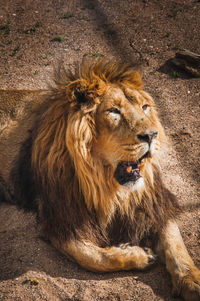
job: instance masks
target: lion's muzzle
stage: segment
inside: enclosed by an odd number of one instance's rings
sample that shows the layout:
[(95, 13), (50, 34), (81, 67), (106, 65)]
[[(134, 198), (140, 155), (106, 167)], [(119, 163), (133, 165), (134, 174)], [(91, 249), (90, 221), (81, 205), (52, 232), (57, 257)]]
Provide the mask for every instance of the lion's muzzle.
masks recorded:
[(158, 136), (158, 132), (157, 130), (153, 130), (151, 131), (147, 131), (143, 133), (137, 135), (138, 139), (141, 141), (146, 142), (150, 145), (154, 138), (156, 138)]

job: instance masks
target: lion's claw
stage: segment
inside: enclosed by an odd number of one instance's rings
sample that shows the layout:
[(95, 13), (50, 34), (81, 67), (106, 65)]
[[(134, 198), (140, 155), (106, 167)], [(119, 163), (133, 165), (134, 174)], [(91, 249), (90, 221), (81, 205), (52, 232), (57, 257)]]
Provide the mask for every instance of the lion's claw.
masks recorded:
[(123, 243), (119, 245), (120, 248), (125, 250), (126, 249), (130, 248), (131, 247), (133, 246), (129, 243)]
[(144, 247), (143, 250), (144, 250), (148, 257), (148, 262), (149, 266), (154, 264), (155, 263), (157, 259), (157, 255), (153, 253), (153, 252), (150, 248)]

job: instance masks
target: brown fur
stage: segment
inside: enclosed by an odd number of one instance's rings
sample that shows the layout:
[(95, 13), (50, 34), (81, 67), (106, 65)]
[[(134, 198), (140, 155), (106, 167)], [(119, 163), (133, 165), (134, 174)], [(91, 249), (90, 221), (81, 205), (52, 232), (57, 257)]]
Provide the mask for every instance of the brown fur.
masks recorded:
[[(166, 260), (166, 264), (180, 254), (172, 248), (170, 256), (167, 252), (172, 247), (168, 245), (170, 234), (169, 220), (173, 221), (179, 212), (179, 207), (175, 198), (163, 185), (160, 175), (158, 162), (159, 146), (164, 140), (164, 132), (158, 118), (154, 103), (150, 96), (142, 90), (143, 84), (140, 75), (129, 66), (112, 62), (100, 61), (96, 63), (82, 63), (74, 73), (63, 72), (58, 76), (52, 97), (49, 101), (33, 133), (32, 142), (31, 168), (34, 175), (35, 186), (38, 191), (40, 221), (45, 235), (59, 250), (77, 261), (85, 268), (96, 271), (110, 271), (122, 269), (126, 270), (134, 268), (142, 269), (150, 265), (156, 259), (153, 253), (138, 247), (143, 242), (147, 243), (149, 237), (159, 241), (158, 248)], [(137, 161), (146, 151), (148, 143), (139, 141), (138, 136), (154, 130), (158, 131), (158, 137), (149, 145), (150, 156), (144, 159), (139, 170), (145, 183), (135, 188), (121, 186), (114, 178), (114, 173), (119, 162), (124, 161)], [(169, 271), (172, 275), (174, 286), (178, 286), (181, 294), (188, 300), (193, 291), (192, 285), (182, 285), (181, 275), (173, 277), (181, 267), (173, 265), (176, 272), (170, 266)], [(186, 258), (184, 273), (193, 269), (193, 264), (184, 250), (181, 255)], [(129, 247), (119, 246), (120, 243), (130, 243)], [(180, 249), (185, 249), (182, 242)]]
[[(145, 173), (147, 184), (145, 190), (130, 194), (122, 203), (119, 191), (120, 187), (113, 179), (114, 167), (107, 162), (102, 162), (101, 153), (99, 156), (93, 155), (103, 146), (107, 152), (104, 140), (108, 139), (109, 133), (105, 133), (97, 138), (97, 130), (105, 125), (98, 124), (96, 113), (107, 92), (109, 86), (119, 86), (122, 91), (128, 88), (140, 91), (143, 85), (139, 74), (127, 66), (114, 63), (106, 63), (101, 61), (97, 64), (91, 65), (83, 64), (75, 75), (65, 73), (64, 78), (57, 80), (57, 87), (54, 92), (54, 97), (42, 116), (35, 135), (32, 154), (32, 166), (35, 174), (36, 186), (40, 188), (40, 216), (46, 233), (62, 240), (70, 239), (72, 234), (82, 236), (96, 234), (101, 231), (102, 239), (108, 240), (107, 234), (101, 226), (102, 214), (107, 220), (103, 222), (107, 225), (111, 222), (113, 215), (117, 212), (128, 219), (131, 224), (138, 224), (135, 228), (140, 239), (151, 223), (153, 228), (157, 223), (165, 223), (166, 218), (175, 216), (174, 208), (177, 207), (176, 202), (172, 201), (170, 196), (168, 202), (162, 197), (164, 189), (161, 184), (158, 168), (152, 159), (146, 159), (146, 165), (150, 164), (150, 174), (147, 167)], [(145, 214), (149, 219), (143, 230), (138, 228), (142, 226), (140, 220), (137, 223), (137, 214), (135, 217), (136, 203), (141, 207), (140, 217), (145, 221)], [(156, 112), (152, 112), (153, 121), (160, 129), (161, 140), (163, 138), (163, 131), (157, 119)], [(116, 147), (113, 142), (109, 140), (109, 144), (113, 143), (112, 148)], [(147, 100), (153, 105), (151, 97)], [(95, 232), (96, 224), (99, 224)]]

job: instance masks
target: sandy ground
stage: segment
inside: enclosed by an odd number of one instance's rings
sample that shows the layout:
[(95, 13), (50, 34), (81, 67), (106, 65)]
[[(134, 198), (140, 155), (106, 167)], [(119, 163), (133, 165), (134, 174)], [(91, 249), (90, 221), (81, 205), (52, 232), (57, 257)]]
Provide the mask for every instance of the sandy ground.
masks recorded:
[[(200, 193), (199, 189), (200, 125), (199, 117), (200, 111), (200, 79), (190, 77), (175, 68), (167, 61), (174, 56), (176, 50), (185, 48), (200, 54), (200, 2), (196, 0), (159, 0), (120, 0), (100, 1), (76, 0), (72, 1), (56, 0), (15, 0), (8, 0), (0, 4), (0, 89), (18, 89), (29, 90), (46, 89), (49, 81), (53, 78), (53, 67), (62, 62), (67, 66), (72, 66), (83, 57), (97, 57), (120, 58), (125, 61), (137, 62), (143, 74), (146, 89), (154, 98), (159, 108), (161, 119), (169, 139), (169, 150), (163, 156), (162, 164), (165, 181), (186, 208), (186, 212), (181, 216), (179, 223), (184, 240), (195, 263), (200, 269)], [(173, 301), (170, 278), (163, 265), (159, 264), (150, 270), (142, 273), (136, 272), (124, 272), (105, 274), (97, 274), (86, 272), (76, 264), (71, 262), (40, 238), (34, 214), (25, 213), (14, 206), (2, 203), (0, 209), (0, 300), (34, 300), (113, 301), (143, 300), (148, 301)], [(6, 138), (6, 127), (0, 143), (0, 152), (4, 153), (4, 143), (14, 141), (16, 135), (20, 135), (22, 129)], [(18, 116), (17, 105), (13, 103), (15, 109), (8, 117), (14, 125)], [(1, 109), (0, 114), (3, 123), (6, 109), (3, 96), (0, 105)], [(0, 171), (6, 163), (4, 155), (0, 155)], [(21, 100), (27, 100), (24, 95)]]

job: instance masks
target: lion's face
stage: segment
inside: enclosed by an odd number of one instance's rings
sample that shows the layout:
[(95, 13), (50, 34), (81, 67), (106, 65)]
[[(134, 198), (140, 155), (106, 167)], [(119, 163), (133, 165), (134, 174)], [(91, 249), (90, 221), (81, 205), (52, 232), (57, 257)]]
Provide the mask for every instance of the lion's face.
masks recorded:
[(140, 201), (144, 191), (150, 191), (154, 184), (154, 173), (157, 168), (157, 156), (160, 142), (163, 141), (164, 135), (163, 129), (158, 118), (153, 100), (148, 94), (142, 90), (143, 86), (141, 76), (131, 68), (111, 62), (111, 63), (100, 62), (88, 66), (84, 64), (79, 71), (79, 76), (76, 80), (72, 78), (67, 87), (64, 87), (68, 105), (66, 131), (65, 136), (67, 149), (73, 162), (76, 174), (88, 208), (94, 207), (97, 211), (103, 211), (105, 215), (112, 210), (114, 211), (115, 204), (123, 203), (124, 199), (134, 199)]
[(146, 168), (156, 156), (158, 150), (160, 138), (162, 134), (162, 129), (157, 117), (152, 98), (147, 93), (126, 87), (120, 87), (116, 85), (111, 85), (107, 87), (105, 94), (101, 96), (101, 101), (97, 108), (95, 117), (96, 131), (96, 139), (92, 150), (93, 156), (97, 156), (102, 159), (104, 165), (111, 165), (114, 173), (113, 177), (119, 184), (133, 188), (143, 187)]

